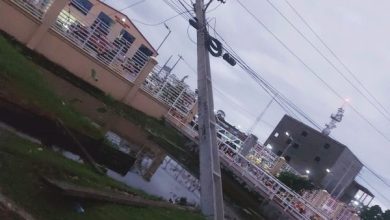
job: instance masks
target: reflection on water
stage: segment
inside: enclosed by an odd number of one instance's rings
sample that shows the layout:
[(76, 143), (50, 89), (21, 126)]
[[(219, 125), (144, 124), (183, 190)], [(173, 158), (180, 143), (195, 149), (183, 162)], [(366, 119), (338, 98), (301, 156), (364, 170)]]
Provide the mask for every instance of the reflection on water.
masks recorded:
[(147, 157), (141, 162), (141, 166), (130, 170), (124, 177), (110, 170), (106, 174), (116, 180), (124, 183), (134, 188), (140, 189), (149, 194), (160, 197), (168, 201), (174, 201), (179, 198), (186, 198), (187, 203), (198, 206), (200, 197), (199, 190), (199, 181), (175, 161), (167, 155), (163, 162), (151, 178), (150, 181), (146, 181), (141, 175), (143, 169), (146, 169), (149, 164)]

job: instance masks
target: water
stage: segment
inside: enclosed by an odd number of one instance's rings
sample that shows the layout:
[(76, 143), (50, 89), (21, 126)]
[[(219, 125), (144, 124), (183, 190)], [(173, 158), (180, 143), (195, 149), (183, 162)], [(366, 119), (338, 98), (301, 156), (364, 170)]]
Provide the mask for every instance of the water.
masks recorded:
[(124, 177), (114, 171), (108, 170), (107, 175), (116, 180), (126, 184), (131, 187), (139, 189), (149, 194), (162, 198), (167, 201), (174, 201), (180, 198), (185, 198), (188, 204), (199, 206), (200, 198), (198, 180), (175, 161), (167, 155), (163, 162), (148, 182), (142, 176), (142, 170), (146, 168), (150, 163), (145, 158), (141, 164), (142, 168), (132, 168)]

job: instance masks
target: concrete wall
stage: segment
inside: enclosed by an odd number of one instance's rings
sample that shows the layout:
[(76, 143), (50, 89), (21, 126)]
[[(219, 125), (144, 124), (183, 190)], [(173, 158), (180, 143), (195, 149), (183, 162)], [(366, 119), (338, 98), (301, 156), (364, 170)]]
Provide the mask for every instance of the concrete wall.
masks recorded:
[(17, 6), (8, 3), (8, 0), (0, 0), (0, 29), (15, 37), (19, 41), (26, 44), (33, 34), (36, 31), (40, 24), (40, 22), (35, 19), (30, 15), (26, 13), (22, 13), (22, 10), (19, 10)]
[(331, 169), (333, 170), (332, 175), (328, 175), (329, 183), (327, 185), (327, 189), (329, 192), (333, 192), (332, 195), (338, 197), (342, 196), (342, 195), (347, 188), (354, 180), (357, 175), (362, 169), (363, 165), (353, 154), (349, 149), (345, 149), (338, 159), (337, 161)]
[(131, 101), (127, 100), (124, 102), (128, 103), (135, 108), (149, 115), (152, 115), (157, 117), (158, 118), (162, 117), (168, 112), (169, 108), (169, 107), (159, 101), (158, 100), (147, 93), (143, 91), (139, 91)]
[[(138, 80), (135, 89), (137, 91), (132, 91), (134, 84), (121, 75), (111, 70), (80, 49), (52, 30), (49, 30), (45, 33), (39, 35), (42, 37), (34, 47), (35, 51), (43, 55), (53, 62), (58, 64), (77, 76), (94, 86), (100, 89), (114, 98), (118, 100), (122, 100), (127, 104), (153, 117), (160, 118), (166, 114), (169, 110), (167, 106), (144, 92), (138, 87), (143, 82)], [(40, 27), (41, 22), (26, 13), (20, 8), (7, 0), (0, 0), (0, 29), (13, 36), (21, 42), (27, 44), (38, 30)], [(135, 34), (138, 31), (131, 25), (132, 30), (132, 34), (141, 39), (144, 44), (149, 44), (143, 37), (141, 33)], [(152, 70), (149, 66), (149, 72), (141, 71), (138, 77), (144, 77)], [(123, 100), (130, 92), (135, 94), (133, 98)], [(96, 72), (97, 77), (91, 77), (92, 69)], [(108, 13), (116, 11), (108, 8)], [(105, 7), (104, 4), (96, 8)]]

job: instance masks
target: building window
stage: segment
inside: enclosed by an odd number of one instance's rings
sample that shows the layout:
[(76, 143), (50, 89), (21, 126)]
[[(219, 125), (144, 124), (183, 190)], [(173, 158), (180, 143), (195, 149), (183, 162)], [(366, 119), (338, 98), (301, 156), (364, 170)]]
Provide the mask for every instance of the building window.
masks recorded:
[(326, 145), (325, 143), (323, 147), (326, 149), (329, 149), (330, 147), (330, 146), (327, 142)]
[(295, 142), (292, 146), (293, 148), (298, 149), (300, 145), (296, 143)]
[(97, 34), (102, 34), (106, 35), (110, 32), (111, 26), (115, 23), (110, 16), (104, 13), (105, 12), (100, 12), (97, 18), (94, 22), (91, 27), (92, 29), (97, 31), (99, 33)]
[(313, 161), (320, 162), (321, 158), (318, 156), (317, 156), (313, 159), (315, 160)]
[(301, 136), (306, 137), (308, 134), (306, 131), (302, 131)]
[(90, 1), (86, 0), (72, 0), (70, 3), (70, 5), (74, 6), (75, 8), (79, 10), (82, 14), (87, 15), (89, 11), (90, 11), (93, 6), (93, 5)]
[(274, 136), (276, 139), (279, 135), (279, 133), (277, 132), (276, 133), (275, 131)]

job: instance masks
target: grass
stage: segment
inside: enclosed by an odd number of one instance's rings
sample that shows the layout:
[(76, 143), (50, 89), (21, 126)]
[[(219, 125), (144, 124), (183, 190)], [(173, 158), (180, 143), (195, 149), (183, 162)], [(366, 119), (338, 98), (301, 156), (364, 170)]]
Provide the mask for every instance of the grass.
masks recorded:
[(167, 219), (171, 220), (180, 219), (193, 220), (204, 219), (200, 214), (176, 210), (152, 208), (138, 208), (107, 203), (81, 202), (86, 213), (81, 214), (73, 211), (74, 201), (48, 189), (46, 185), (41, 180), (40, 176), (44, 176), (72, 182), (80, 185), (104, 189), (116, 189), (125, 190), (130, 193), (140, 194), (141, 193), (128, 187), (105, 176), (98, 175), (89, 168), (83, 165), (67, 159), (56, 153), (20, 138), (8, 132), (0, 131), (0, 186), (1, 192), (32, 214), (36, 219), (45, 220), (118, 220), (126, 219), (159, 220)]
[(39, 109), (40, 112), (53, 118), (58, 118), (65, 122), (65, 125), (87, 135), (97, 138), (103, 137), (101, 133), (97, 128), (93, 126), (89, 120), (77, 112), (69, 105), (63, 102), (51, 89), (36, 67), (28, 60), (13, 46), (2, 36), (0, 34), (0, 80), (2, 83), (0, 87), (5, 87), (5, 90), (12, 91), (10, 99), (21, 102), (25, 105), (35, 109)]
[[(62, 67), (52, 62), (43, 56), (27, 48), (5, 33), (0, 31), (0, 38), (2, 34), (7, 40), (7, 50), (11, 50), (13, 46), (12, 52), (18, 53), (17, 57), (24, 56), (31, 60), (28, 66), (30, 67), (35, 64), (46, 69), (52, 73), (68, 81), (68, 82), (81, 89), (90, 95), (105, 103), (106, 107), (104, 108), (97, 109), (98, 113), (105, 114), (108, 112), (112, 112), (141, 127), (147, 132), (150, 132), (157, 135), (151, 135), (153, 140), (166, 150), (170, 154), (176, 158), (194, 173), (199, 173), (198, 159), (198, 155), (191, 152), (189, 153), (183, 153), (189, 151), (183, 146), (190, 141), (174, 128), (167, 125), (164, 119), (157, 119), (149, 116), (142, 112), (137, 110), (114, 99), (99, 89), (79, 78)], [(70, 102), (75, 102), (78, 100), (73, 100)]]

